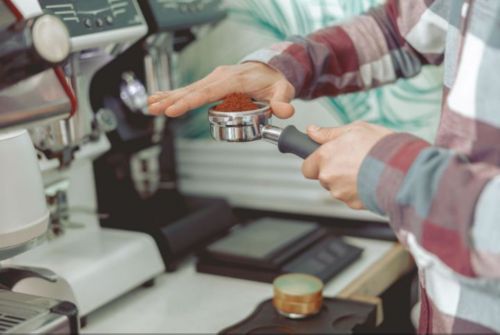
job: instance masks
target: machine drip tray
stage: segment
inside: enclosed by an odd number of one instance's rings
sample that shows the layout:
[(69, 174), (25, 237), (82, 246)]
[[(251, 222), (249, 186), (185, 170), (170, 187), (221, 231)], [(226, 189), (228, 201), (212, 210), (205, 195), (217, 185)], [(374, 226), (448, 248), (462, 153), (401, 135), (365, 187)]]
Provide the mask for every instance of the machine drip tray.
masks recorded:
[(349, 300), (333, 298), (324, 298), (321, 312), (314, 316), (303, 319), (290, 319), (279, 314), (275, 308), (271, 299), (262, 302), (249, 317), (242, 321), (221, 331), (220, 334), (353, 334), (370, 332), (374, 330), (376, 323), (376, 306)]

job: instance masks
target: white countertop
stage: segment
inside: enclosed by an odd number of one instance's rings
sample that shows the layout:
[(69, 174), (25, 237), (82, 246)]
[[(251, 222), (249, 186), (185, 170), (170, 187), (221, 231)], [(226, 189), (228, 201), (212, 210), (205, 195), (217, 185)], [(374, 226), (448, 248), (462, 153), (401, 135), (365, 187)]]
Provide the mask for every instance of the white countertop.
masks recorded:
[[(175, 272), (163, 274), (157, 278), (155, 286), (150, 288), (139, 288), (127, 294), (89, 315), (87, 327), (82, 330), (83, 334), (100, 333), (215, 333), (242, 320), (250, 314), (261, 301), (272, 297), (272, 288), (271, 284), (250, 281), (219, 276), (196, 273), (194, 266), (194, 259), (190, 259)], [(325, 296), (334, 296), (383, 256), (390, 250), (394, 243), (382, 241), (354, 238), (345, 238), (350, 243), (362, 247), (364, 251), (361, 258), (327, 284), (325, 290)]]

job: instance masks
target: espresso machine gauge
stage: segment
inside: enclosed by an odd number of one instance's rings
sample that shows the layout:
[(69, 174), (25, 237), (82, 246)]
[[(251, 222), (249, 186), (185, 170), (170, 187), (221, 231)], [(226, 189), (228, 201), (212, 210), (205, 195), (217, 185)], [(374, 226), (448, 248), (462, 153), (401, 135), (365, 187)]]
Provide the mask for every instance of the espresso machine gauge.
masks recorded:
[(83, 1), (69, 0), (39, 0), (40, 4), (44, 11), (57, 16), (64, 21), (70, 32), (73, 41), (82, 49), (94, 47), (96, 43), (94, 39), (84, 37), (95, 33), (112, 31), (118, 29), (136, 27), (144, 27), (144, 23), (142, 15), (138, 8), (137, 2), (129, 0), (111, 0), (107, 1), (97, 0), (87, 0)]

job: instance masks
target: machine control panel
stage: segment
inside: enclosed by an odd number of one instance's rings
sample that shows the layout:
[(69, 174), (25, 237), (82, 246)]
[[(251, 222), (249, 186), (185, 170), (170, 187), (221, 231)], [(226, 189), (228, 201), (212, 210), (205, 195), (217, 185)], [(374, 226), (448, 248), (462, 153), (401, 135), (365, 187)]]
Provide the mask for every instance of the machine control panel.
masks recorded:
[[(139, 3), (146, 13), (153, 17), (158, 30), (163, 31), (172, 31), (186, 29), (198, 25), (215, 22), (225, 17), (226, 13), (222, 0), (147, 0)], [(143, 7), (147, 4), (147, 8)]]
[(50, 13), (57, 16), (64, 21), (67, 26), (71, 36), (74, 37), (117, 29), (135, 26), (139, 26), (143, 24), (143, 18), (136, 0), (87, 0), (83, 1), (71, 0), (38, 0), (41, 6), (45, 12)]

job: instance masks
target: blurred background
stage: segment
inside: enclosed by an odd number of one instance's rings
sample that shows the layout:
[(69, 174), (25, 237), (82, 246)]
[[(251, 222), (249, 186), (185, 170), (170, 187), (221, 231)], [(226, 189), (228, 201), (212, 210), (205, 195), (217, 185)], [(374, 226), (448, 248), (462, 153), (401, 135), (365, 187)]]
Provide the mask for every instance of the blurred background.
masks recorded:
[[(398, 243), (385, 218), (365, 211), (354, 211), (336, 201), (315, 181), (306, 180), (301, 173), (302, 159), (280, 153), (268, 142), (235, 143), (217, 142), (210, 138), (207, 106), (176, 119), (148, 114), (148, 95), (181, 87), (204, 77), (220, 64), (236, 64), (247, 54), (297, 34), (305, 35), (322, 27), (337, 24), (384, 1), (371, 0), (0, 0), (0, 277), (0, 333), (99, 333), (123, 332), (215, 333), (234, 325), (255, 310), (277, 319), (316, 334), (314, 320), (323, 319), (322, 334), (361, 326), (384, 333), (414, 330), (409, 315), (418, 297), (413, 259)], [(426, 67), (418, 77), (367, 92), (311, 101), (295, 100), (296, 114), (289, 120), (271, 120), (278, 127), (293, 125), (303, 131), (310, 123), (330, 128), (360, 119), (433, 140), (439, 115), (442, 68)], [(314, 300), (300, 300), (316, 308), (308, 313), (280, 310), (270, 299), (277, 290), (270, 284), (281, 274), (299, 273), (298, 284), (305, 274), (316, 276)], [(298, 323), (287, 319), (315, 314), (320, 316)], [(320, 309), (323, 295), (336, 307)], [(276, 334), (275, 328), (262, 328), (264, 321), (253, 329)], [(286, 293), (276, 298), (287, 305)]]
[[(367, 213), (356, 213), (337, 203), (315, 182), (305, 180), (300, 173), (300, 159), (286, 155), (275, 155), (275, 148), (265, 143), (237, 144), (217, 143), (209, 139), (206, 108), (190, 113), (176, 130), (181, 139), (178, 142), (178, 157), (181, 188), (185, 193), (225, 196), (236, 206), (318, 214), (357, 217), (374, 217)], [(313, 0), (309, 1), (293, 0), (233, 0), (225, 2), (229, 9), (229, 17), (187, 48), (177, 57), (176, 86), (186, 85), (206, 75), (218, 65), (236, 63), (249, 53), (296, 34), (305, 35), (322, 27), (336, 24), (383, 2), (379, 0)], [(441, 97), (442, 67), (425, 67), (420, 75), (409, 80), (400, 80), (394, 84), (366, 92), (346, 95), (336, 98), (323, 98), (312, 101), (295, 101), (296, 112), (293, 118), (288, 120), (273, 120), (277, 125), (294, 124), (303, 131), (311, 123), (327, 127), (345, 124), (361, 119), (401, 131), (413, 133), (432, 142), (437, 127)]]

